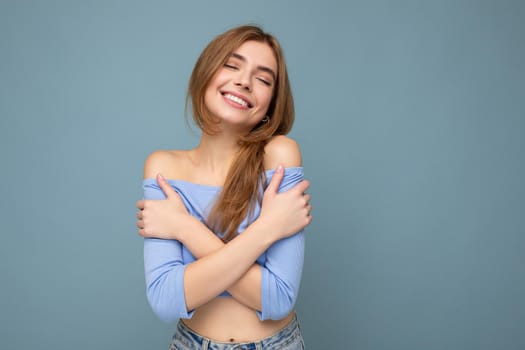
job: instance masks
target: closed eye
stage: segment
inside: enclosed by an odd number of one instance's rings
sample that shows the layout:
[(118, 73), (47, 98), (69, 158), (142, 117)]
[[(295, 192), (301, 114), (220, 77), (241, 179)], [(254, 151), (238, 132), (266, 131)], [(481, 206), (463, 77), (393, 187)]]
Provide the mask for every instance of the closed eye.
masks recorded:
[(238, 69), (237, 66), (230, 64), (226, 63), (225, 65), (224, 63), (224, 67), (231, 69), (235, 69), (234, 70)]
[(268, 86), (271, 86), (271, 82), (265, 79), (261, 78), (256, 78), (264, 84)]

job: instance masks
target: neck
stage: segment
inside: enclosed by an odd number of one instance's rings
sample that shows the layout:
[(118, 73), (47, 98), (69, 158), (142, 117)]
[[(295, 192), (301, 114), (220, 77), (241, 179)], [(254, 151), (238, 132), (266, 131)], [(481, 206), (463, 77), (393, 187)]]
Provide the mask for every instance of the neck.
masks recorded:
[(193, 150), (193, 162), (199, 167), (203, 169), (210, 174), (221, 178), (225, 177), (239, 149), (237, 137), (222, 134), (218, 135), (210, 135), (203, 133), (201, 137), (199, 145)]

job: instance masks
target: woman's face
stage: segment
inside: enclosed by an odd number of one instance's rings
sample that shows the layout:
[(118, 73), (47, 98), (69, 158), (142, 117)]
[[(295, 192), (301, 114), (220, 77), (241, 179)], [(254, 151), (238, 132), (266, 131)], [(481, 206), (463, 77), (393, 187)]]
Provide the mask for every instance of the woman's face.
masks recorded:
[(221, 121), (222, 127), (229, 126), (236, 130), (245, 132), (251, 129), (265, 117), (272, 98), (277, 75), (277, 63), (272, 49), (265, 43), (254, 41), (247, 41), (235, 50), (228, 59), (225, 65), (219, 69), (210, 82), (205, 93), (205, 104), (209, 112)]

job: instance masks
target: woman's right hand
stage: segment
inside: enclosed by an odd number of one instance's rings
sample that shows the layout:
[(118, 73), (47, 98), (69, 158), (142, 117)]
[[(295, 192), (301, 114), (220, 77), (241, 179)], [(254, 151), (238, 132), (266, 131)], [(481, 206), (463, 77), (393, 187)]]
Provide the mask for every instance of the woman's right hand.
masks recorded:
[(312, 221), (310, 199), (310, 195), (305, 193), (309, 186), (309, 182), (304, 180), (285, 192), (279, 193), (278, 190), (281, 182), (284, 176), (284, 169), (280, 164), (274, 174), (267, 188), (264, 193), (260, 214), (257, 220), (263, 222), (268, 225), (276, 241), (294, 234), (306, 227)]

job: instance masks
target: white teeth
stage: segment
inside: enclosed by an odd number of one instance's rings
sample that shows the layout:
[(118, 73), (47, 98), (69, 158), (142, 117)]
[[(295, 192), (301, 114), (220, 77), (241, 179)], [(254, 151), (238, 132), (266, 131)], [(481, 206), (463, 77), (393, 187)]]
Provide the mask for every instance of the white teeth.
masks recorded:
[(224, 96), (230, 100), (244, 106), (247, 106), (248, 104), (247, 102), (242, 99), (230, 94), (225, 94)]

